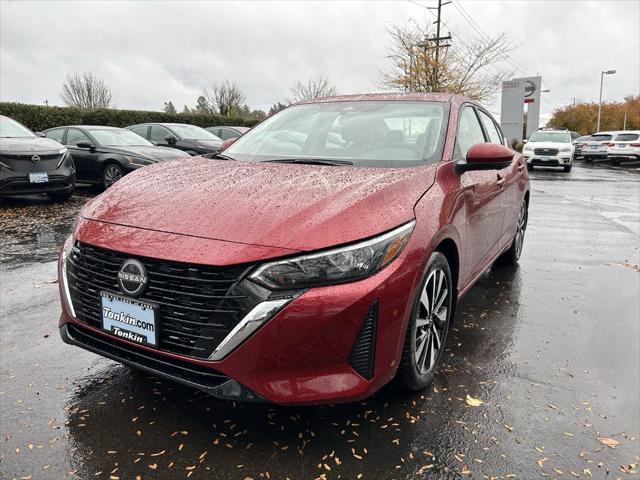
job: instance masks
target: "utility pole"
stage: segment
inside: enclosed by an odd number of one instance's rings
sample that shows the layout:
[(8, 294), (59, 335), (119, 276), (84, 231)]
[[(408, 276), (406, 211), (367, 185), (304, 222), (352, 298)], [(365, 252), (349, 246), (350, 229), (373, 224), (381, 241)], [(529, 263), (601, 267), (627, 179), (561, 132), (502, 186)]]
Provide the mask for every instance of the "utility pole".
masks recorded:
[(627, 111), (628, 103), (629, 102), (625, 101), (624, 119), (623, 126), (623, 131), (626, 130), (627, 116)]
[[(450, 44), (441, 44), (441, 42), (449, 40), (452, 38), (450, 34), (444, 37), (440, 37), (442, 20), (441, 15), (442, 7), (452, 3), (451, 0), (443, 2), (442, 0), (438, 0), (438, 7), (425, 7), (428, 9), (433, 10), (437, 10), (437, 19), (434, 23), (436, 26), (436, 36), (431, 38), (427, 38), (422, 42), (415, 45), (424, 48), (426, 57), (426, 50), (429, 48), (435, 48), (435, 62), (433, 68), (433, 86), (436, 90), (438, 86), (439, 54), (440, 48), (445, 48), (450, 46)], [(430, 45), (431, 42), (435, 43), (435, 46)]]

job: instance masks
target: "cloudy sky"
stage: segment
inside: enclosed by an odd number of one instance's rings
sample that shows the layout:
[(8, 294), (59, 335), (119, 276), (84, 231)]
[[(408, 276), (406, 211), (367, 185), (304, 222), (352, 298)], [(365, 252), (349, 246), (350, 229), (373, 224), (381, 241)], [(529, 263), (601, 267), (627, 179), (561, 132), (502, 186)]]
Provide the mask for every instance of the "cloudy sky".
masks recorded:
[[(326, 75), (341, 93), (380, 91), (379, 72), (388, 66), (386, 54), (388, 43), (384, 25), (389, 22), (434, 21), (433, 12), (423, 7), (436, 5), (437, 0), (353, 1), (264, 1), (260, 2), (202, 1), (190, 2), (154, 1), (34, 1), (0, 0), (0, 100), (61, 105), (60, 90), (67, 73), (93, 71), (113, 87), (118, 108), (161, 110), (165, 101), (171, 100), (180, 111), (184, 105), (193, 106), (202, 89), (226, 78), (236, 81), (246, 94), (249, 106), (266, 110), (275, 102), (287, 99), (289, 86), (297, 80)], [(498, 66), (516, 76), (540, 74), (549, 93), (542, 96), (543, 119), (556, 107), (577, 100), (598, 101), (600, 70), (614, 68), (618, 73), (606, 78), (604, 98), (612, 101), (640, 92), (640, 3), (636, 0), (610, 1), (500, 1), (456, 0), (442, 9), (446, 32), (451, 31), (454, 42), (473, 43), (481, 34), (492, 35), (505, 31), (514, 48), (510, 61)], [(492, 112), (499, 112), (499, 97), (488, 104)]]

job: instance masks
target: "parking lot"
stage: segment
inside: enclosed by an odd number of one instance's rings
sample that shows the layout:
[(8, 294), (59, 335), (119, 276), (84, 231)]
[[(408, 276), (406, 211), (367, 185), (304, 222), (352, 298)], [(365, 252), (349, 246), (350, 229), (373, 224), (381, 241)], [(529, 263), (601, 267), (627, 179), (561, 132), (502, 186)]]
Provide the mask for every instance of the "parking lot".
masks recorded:
[(55, 258), (79, 208), (98, 191), (82, 187), (67, 203), (52, 204), (44, 197), (0, 200), (2, 271), (0, 334), (0, 478), (193, 478), (240, 479), (359, 478), (382, 479), (427, 478), (637, 478), (640, 447), (640, 343), (640, 172), (636, 165), (576, 164), (572, 172), (532, 171), (529, 227), (519, 268), (493, 267), (462, 301), (441, 369), (425, 394), (401, 395), (390, 387), (357, 404), (298, 408), (219, 402), (191, 389), (159, 380), (61, 342), (57, 330), (59, 306)]

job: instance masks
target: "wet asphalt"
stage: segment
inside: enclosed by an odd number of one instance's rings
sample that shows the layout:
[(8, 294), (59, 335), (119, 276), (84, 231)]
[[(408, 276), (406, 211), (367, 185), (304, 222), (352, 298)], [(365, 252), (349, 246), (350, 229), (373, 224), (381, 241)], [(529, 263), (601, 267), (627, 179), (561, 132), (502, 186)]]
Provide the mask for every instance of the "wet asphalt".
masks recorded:
[(572, 478), (637, 478), (640, 448), (640, 175), (638, 166), (578, 165), (568, 174), (553, 170), (532, 172), (532, 198), (523, 255), (519, 268), (493, 267), (461, 302), (442, 366), (428, 392), (408, 395), (387, 387), (368, 400), (356, 404), (297, 408), (221, 402), (188, 388), (157, 379), (61, 342), (57, 329), (59, 308), (54, 260), (80, 206), (97, 192), (82, 188), (68, 203), (51, 205), (46, 198), (0, 199), (1, 290), (0, 300), (0, 478), (134, 479), (138, 478), (255, 479)]

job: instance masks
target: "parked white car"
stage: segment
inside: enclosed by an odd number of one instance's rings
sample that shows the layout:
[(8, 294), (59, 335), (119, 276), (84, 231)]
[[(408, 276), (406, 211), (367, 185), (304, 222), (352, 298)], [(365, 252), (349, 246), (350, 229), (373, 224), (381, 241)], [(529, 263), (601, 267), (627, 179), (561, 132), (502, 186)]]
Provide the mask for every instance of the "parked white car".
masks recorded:
[(562, 167), (566, 173), (571, 170), (573, 162), (574, 150), (571, 133), (566, 129), (541, 128), (532, 134), (523, 149), (523, 154), (527, 163), (528, 170), (533, 170), (534, 166), (555, 167)]
[(640, 160), (640, 130), (633, 131), (623, 131), (618, 133), (612, 140), (608, 147), (607, 158), (612, 160), (614, 163), (618, 163), (622, 160)]
[(590, 138), (582, 145), (581, 154), (584, 158), (585, 162), (589, 163), (596, 159), (606, 159), (609, 147), (609, 144), (616, 135), (621, 132), (615, 131), (605, 131), (592, 134)]

